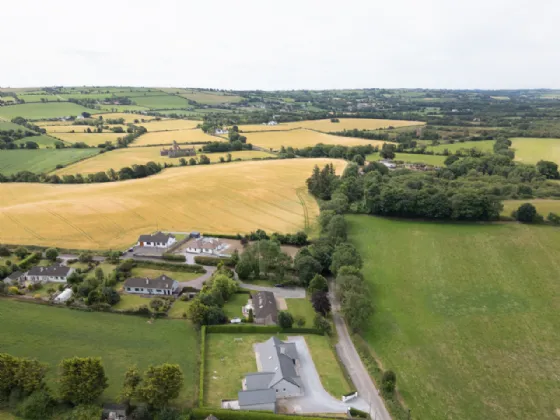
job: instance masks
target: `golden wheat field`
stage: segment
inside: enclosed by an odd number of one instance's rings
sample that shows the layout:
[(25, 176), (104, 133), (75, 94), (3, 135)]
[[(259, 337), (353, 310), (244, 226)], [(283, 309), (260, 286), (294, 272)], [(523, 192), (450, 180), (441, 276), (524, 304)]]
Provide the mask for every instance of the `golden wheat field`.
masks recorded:
[(69, 143), (83, 142), (89, 146), (96, 146), (105, 142), (110, 141), (114, 143), (116, 142), (117, 138), (122, 137), (126, 135), (126, 133), (114, 133), (110, 132), (96, 133), (88, 133), (78, 132), (76, 133), (50, 133), (52, 136)]
[[(56, 133), (84, 133), (84, 129), (86, 132), (88, 128), (92, 129), (94, 128), (89, 126), (83, 125), (50, 125), (42, 127), (45, 128), (49, 134)], [(121, 127), (126, 133), (120, 133), (121, 137), (127, 134), (126, 131), (129, 126), (123, 125), (111, 125), (108, 127)], [(106, 133), (112, 133), (111, 131), (105, 130)], [(100, 134), (98, 133), (91, 133), (94, 134)]]
[(391, 127), (401, 127), (415, 125), (425, 125), (425, 122), (400, 120), (372, 119), (348, 118), (341, 118), (339, 123), (332, 123), (329, 119), (315, 120), (311, 120), (296, 122), (282, 123), (273, 126), (263, 125), (242, 125), (238, 127), (242, 132), (261, 131), (276, 131), (289, 130), (299, 128), (303, 128), (327, 132), (335, 132), (352, 129), (367, 130), (372, 130)]
[(159, 145), (172, 144), (174, 140), (180, 143), (206, 142), (227, 141), (224, 139), (206, 134), (201, 129), (187, 129), (185, 130), (165, 131), (153, 132), (149, 132), (138, 137), (134, 142), (130, 144), (130, 147), (146, 146), (151, 145)]
[(297, 129), (299, 130), (266, 132), (257, 132), (244, 134), (247, 138), (247, 143), (275, 151), (280, 149), (281, 146), (299, 148), (315, 145), (319, 143), (347, 146), (362, 145), (382, 146), (382, 144), (388, 142), (373, 140), (367, 140), (356, 138), (336, 136), (305, 129)]
[(73, 124), (73, 121), (61, 121), (58, 120), (54, 121), (36, 121), (34, 124), (38, 126), (46, 128), (48, 130), (49, 125), (50, 126), (69, 126)]
[[(56, 175), (84, 174), (104, 172), (112, 168), (117, 171), (123, 167), (142, 164), (145, 164), (151, 161), (163, 164), (166, 163), (179, 166), (179, 158), (171, 158), (160, 155), (161, 146), (151, 147), (123, 148), (100, 154), (92, 158), (81, 161), (67, 167), (55, 171)], [(238, 151), (231, 152), (232, 160), (249, 160), (257, 158), (274, 157), (276, 156), (266, 152), (258, 151)], [(225, 160), (228, 153), (203, 153), (198, 150), (203, 146), (199, 144), (185, 147), (194, 147), (197, 151), (196, 160), (202, 154), (204, 154), (210, 159), (211, 163), (218, 163), (222, 156)], [(188, 161), (191, 157), (184, 157)]]
[(202, 121), (191, 120), (177, 119), (164, 119), (157, 121), (152, 121), (145, 123), (137, 124), (145, 127), (149, 132), (161, 131), (170, 130), (183, 130), (192, 129), (196, 128), (198, 124), (202, 124)]
[(316, 202), (307, 192), (305, 182), (315, 165), (334, 164), (339, 173), (347, 165), (343, 160), (323, 159), (292, 159), (286, 160), (237, 162), (232, 164), (170, 168), (159, 174), (148, 178), (120, 182), (97, 184), (44, 184), (10, 183), (0, 184), (0, 227), (0, 243), (15, 244), (29, 244), (81, 249), (119, 249), (134, 243), (139, 235), (157, 230), (214, 232), (231, 234), (248, 232), (260, 228), (267, 231), (294, 232), (312, 225), (319, 211)]

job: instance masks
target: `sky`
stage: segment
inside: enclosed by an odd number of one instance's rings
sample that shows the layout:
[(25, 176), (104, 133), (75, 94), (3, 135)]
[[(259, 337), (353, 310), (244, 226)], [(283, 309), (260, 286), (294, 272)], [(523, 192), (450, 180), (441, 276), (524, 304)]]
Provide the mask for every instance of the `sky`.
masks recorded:
[(165, 87), (191, 87), (246, 90), (377, 88), (508, 89), (535, 88), (560, 88), (560, 36), (558, 32), (560, 0), (475, 0), (463, 1), (439, 0), (291, 0), (273, 1), (267, 0), (97, 0), (91, 3), (66, 0), (2, 0), (0, 32), (0, 87), (111, 85)]

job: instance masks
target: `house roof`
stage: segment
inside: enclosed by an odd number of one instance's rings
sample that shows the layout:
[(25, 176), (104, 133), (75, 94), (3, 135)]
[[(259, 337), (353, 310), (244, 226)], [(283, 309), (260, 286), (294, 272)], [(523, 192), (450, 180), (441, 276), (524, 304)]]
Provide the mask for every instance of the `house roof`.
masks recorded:
[(245, 380), (246, 390), (251, 391), (249, 390), (267, 389), (273, 378), (275, 374), (272, 372), (258, 372), (256, 373), (250, 373), (245, 376)]
[(156, 289), (172, 289), (173, 284), (175, 280), (165, 275), (162, 275), (154, 279), (150, 279), (146, 277), (142, 278), (130, 278), (125, 281), (124, 286), (127, 287), (140, 287)]
[(256, 293), (252, 295), (252, 301), (254, 309), (253, 308), (255, 318), (265, 318), (270, 315), (273, 322), (276, 323), (277, 321), (277, 314), (278, 312), (275, 298), (273, 293), (268, 291), (262, 291)]
[(265, 342), (258, 345), (259, 358), (263, 372), (270, 372), (274, 374), (269, 384), (269, 388), (283, 379), (284, 379), (301, 388), (302, 383), (295, 369), (295, 361), (299, 358), (295, 343), (285, 343), (274, 336)]
[(276, 393), (275, 389), (271, 388), (270, 389), (266, 389), (246, 391), (238, 391), (238, 398), (239, 406), (241, 407), (259, 404), (276, 403)]
[(168, 239), (171, 238), (175, 238), (175, 236), (171, 234), (165, 234), (162, 232), (157, 232), (156, 234), (150, 235), (140, 235), (139, 238), (139, 242), (154, 242), (167, 243)]
[(222, 246), (223, 244), (219, 239), (215, 238), (200, 238), (188, 244), (188, 247), (193, 248), (214, 249), (216, 249)]
[(204, 419), (206, 420), (219, 420), (218, 418), (211, 414)]
[(72, 269), (66, 266), (55, 264), (57, 265), (47, 266), (48, 267), (38, 266), (34, 267), (28, 271), (27, 275), (36, 276), (57, 276), (66, 277)]
[(6, 277), (6, 279), (14, 280), (17, 279), (23, 275), (23, 273), (19, 271), (15, 271)]

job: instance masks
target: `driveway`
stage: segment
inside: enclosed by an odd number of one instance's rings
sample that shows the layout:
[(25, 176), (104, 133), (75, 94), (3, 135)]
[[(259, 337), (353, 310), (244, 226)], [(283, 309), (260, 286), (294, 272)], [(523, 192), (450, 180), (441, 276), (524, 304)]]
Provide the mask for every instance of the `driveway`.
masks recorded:
[(260, 291), (269, 291), (274, 293), (276, 297), (287, 298), (305, 298), (306, 296), (304, 288), (296, 287), (273, 287), (259, 286), (248, 283), (244, 283), (240, 282), (241, 287), (253, 290)]
[(290, 413), (346, 413), (349, 406), (365, 411), (368, 411), (368, 403), (359, 398), (353, 400), (346, 403), (332, 396), (324, 389), (306, 343), (304, 337), (300, 336), (291, 336), (287, 341), (295, 343), (300, 361), (300, 377), (303, 383), (305, 395), (301, 397), (285, 399), (278, 402)]

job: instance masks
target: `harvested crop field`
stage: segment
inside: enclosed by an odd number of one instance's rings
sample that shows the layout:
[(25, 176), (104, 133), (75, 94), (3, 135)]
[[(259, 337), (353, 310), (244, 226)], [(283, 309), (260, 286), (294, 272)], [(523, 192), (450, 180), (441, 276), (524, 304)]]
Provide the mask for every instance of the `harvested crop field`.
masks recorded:
[(157, 121), (151, 121), (143, 123), (141, 122), (137, 124), (146, 128), (150, 133), (158, 131), (175, 130), (184, 130), (193, 129), (197, 127), (197, 125), (202, 123), (202, 121), (195, 120), (175, 119), (165, 119)]
[(387, 142), (375, 140), (367, 140), (356, 138), (335, 136), (310, 130), (298, 129), (299, 130), (267, 132), (251, 133), (244, 134), (247, 138), (247, 143), (275, 151), (279, 150), (281, 146), (299, 148), (314, 146), (319, 143), (345, 146), (364, 145), (381, 146)]
[(69, 143), (74, 144), (72, 143), (82, 142), (90, 146), (97, 146), (104, 143), (108, 141), (115, 143), (119, 137), (123, 137), (126, 136), (126, 133), (115, 133), (111, 132), (93, 133), (89, 133), (78, 132), (74, 133), (51, 133), (52, 136)]
[[(28, 171), (36, 173), (44, 173), (52, 171), (59, 165), (66, 165), (94, 155), (98, 153), (99, 149), (82, 149), (66, 148), (64, 149), (44, 149), (26, 150), (22, 149), (18, 150), (0, 150), (0, 173), (7, 175), (22, 171)], [(2, 201), (6, 201), (4, 196)], [(4, 226), (0, 223), (3, 229)]]
[(511, 138), (512, 144), (511, 148), (515, 151), (515, 160), (527, 164), (536, 164), (538, 161), (543, 160), (552, 161), (560, 165), (560, 139), (548, 138)]
[[(104, 172), (111, 168), (117, 171), (126, 166), (130, 167), (133, 165), (145, 164), (151, 161), (162, 164), (180, 165), (179, 158), (171, 158), (160, 155), (161, 147), (138, 147), (136, 148), (128, 148), (118, 149), (101, 154), (93, 158), (85, 160), (59, 170), (54, 173), (59, 175), (96, 173), (101, 171)], [(238, 151), (231, 152), (232, 160), (248, 160), (258, 158), (275, 157), (275, 155), (260, 151)], [(216, 163), (220, 161), (220, 157), (226, 158), (227, 153), (209, 153), (197, 152), (202, 145), (182, 146), (185, 147), (195, 147), (198, 155), (194, 156), (197, 161), (201, 154), (205, 154), (210, 159), (211, 163)], [(192, 156), (187, 156), (184, 158), (188, 161)]]
[(401, 127), (415, 125), (424, 125), (424, 122), (416, 121), (396, 120), (374, 119), (350, 118), (341, 118), (339, 123), (332, 123), (329, 119), (300, 121), (296, 122), (282, 123), (273, 126), (253, 124), (239, 126), (239, 129), (244, 132), (257, 131), (272, 131), (287, 130), (301, 128), (326, 132), (337, 132), (345, 130), (357, 129), (372, 130), (381, 129), (391, 127)]
[(396, 371), (398, 388), (414, 417), (420, 419), (557, 419), (555, 412), (559, 406), (560, 336), (558, 332), (558, 309), (560, 305), (560, 284), (558, 280), (560, 244), (560, 229), (550, 226), (538, 226), (513, 223), (480, 224), (444, 223), (388, 220), (374, 217), (352, 215), (347, 217), (350, 229), (349, 239), (355, 243), (364, 261), (363, 273), (373, 292), (375, 310), (363, 335), (385, 368)]
[(332, 162), (340, 173), (345, 166), (345, 161), (329, 159), (294, 159), (288, 160), (237, 162), (217, 166), (211, 165), (171, 168), (157, 175), (141, 179), (111, 183), (74, 185), (22, 184), (0, 184), (0, 196), (4, 197), (0, 204), (0, 243), (46, 245), (67, 248), (98, 249), (123, 248), (135, 242), (140, 234), (152, 232), (158, 229), (170, 231), (197, 231), (229, 234), (244, 233), (260, 228), (267, 231), (292, 232), (312, 227), (318, 212), (317, 202), (307, 193), (305, 182), (315, 165), (323, 166)]
[(151, 145), (167, 145), (172, 144), (174, 140), (179, 143), (200, 143), (220, 141), (227, 141), (219, 137), (209, 135), (198, 129), (187, 129), (185, 130), (162, 131), (156, 132), (149, 132), (138, 137), (134, 142), (130, 144), (130, 147), (146, 146)]

